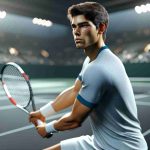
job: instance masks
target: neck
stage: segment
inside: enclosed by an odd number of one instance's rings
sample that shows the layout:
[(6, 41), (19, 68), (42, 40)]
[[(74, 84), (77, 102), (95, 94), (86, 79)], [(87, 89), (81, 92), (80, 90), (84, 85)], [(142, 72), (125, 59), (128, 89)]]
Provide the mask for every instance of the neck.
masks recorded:
[(95, 60), (99, 52), (99, 49), (104, 46), (105, 46), (105, 44), (103, 40), (101, 41), (100, 41), (84, 49), (85, 54), (90, 58), (90, 62), (94, 60), (94, 58)]

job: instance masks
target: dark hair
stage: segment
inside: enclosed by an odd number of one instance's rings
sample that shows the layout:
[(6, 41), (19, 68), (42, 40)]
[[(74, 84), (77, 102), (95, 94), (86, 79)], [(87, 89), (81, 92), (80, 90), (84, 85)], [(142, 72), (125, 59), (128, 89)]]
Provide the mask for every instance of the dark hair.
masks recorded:
[[(95, 24), (96, 28), (98, 28), (101, 23), (107, 24), (105, 25), (108, 26), (109, 18), (109, 16), (107, 10), (100, 4), (96, 2), (83, 2), (85, 3), (81, 3), (74, 5), (72, 5), (72, 6), (68, 8), (68, 15), (67, 15), (69, 20), (73, 19), (71, 18), (78, 15), (84, 15), (86, 18), (87, 19), (91, 21)], [(105, 36), (102, 38), (105, 38), (106, 34), (106, 31), (105, 31), (103, 36)]]

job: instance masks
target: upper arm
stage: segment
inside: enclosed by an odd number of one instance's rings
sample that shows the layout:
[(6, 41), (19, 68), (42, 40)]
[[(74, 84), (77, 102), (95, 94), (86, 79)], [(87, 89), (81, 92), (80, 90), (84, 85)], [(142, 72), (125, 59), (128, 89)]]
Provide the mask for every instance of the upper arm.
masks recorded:
[(81, 124), (89, 114), (90, 113), (92, 109), (84, 105), (77, 99), (76, 99), (71, 112), (71, 116), (73, 120), (79, 124)]
[(96, 107), (97, 103), (99, 103), (100, 98), (103, 93), (103, 91), (107, 85), (105, 74), (103, 70), (98, 70), (98, 67), (96, 66), (92, 66), (91, 68), (87, 68), (85, 72), (82, 74), (81, 75), (81, 79), (83, 80), (78, 79), (77, 81), (77, 85), (81, 88), (78, 88), (78, 93), (75, 101), (73, 107), (72, 111), (71, 116), (78, 121), (81, 122), (85, 119), (93, 108)]
[(72, 111), (69, 113), (68, 113), (60, 118), (55, 124), (54, 126), (55, 128), (56, 129), (60, 131), (62, 131), (75, 128), (79, 127), (84, 120), (88, 115), (90, 112), (92, 110), (81, 103), (76, 99), (73, 106)]
[(68, 88), (60, 93), (55, 99), (52, 104), (53, 107), (56, 112), (57, 112), (64, 109), (69, 107), (74, 104), (75, 99), (81, 88), (81, 81), (78, 79), (77, 79), (72, 87)]
[(107, 83), (106, 79), (105, 74), (102, 70), (103, 69), (97, 69), (99, 68), (95, 66), (93, 67), (94, 66), (87, 68), (83, 75), (82, 76), (82, 82), (83, 84), (77, 96), (77, 98), (80, 102), (81, 103), (86, 106), (90, 108), (94, 108), (97, 103), (99, 103), (101, 95), (102, 95), (105, 88), (106, 86), (107, 88)]
[(81, 81), (77, 78), (73, 86), (72, 90), (77, 93), (79, 92), (82, 86)]
[(88, 116), (91, 111), (96, 105), (99, 101), (104, 87), (105, 82), (105, 78), (103, 72), (100, 71), (98, 72), (97, 68), (92, 68), (92, 71), (91, 69), (87, 70), (83, 76), (82, 77), (82, 81), (78, 80), (80, 81), (80, 89), (77, 96), (72, 109), (71, 115), (73, 119), (74, 120), (75, 120), (79, 123), (80, 123)]

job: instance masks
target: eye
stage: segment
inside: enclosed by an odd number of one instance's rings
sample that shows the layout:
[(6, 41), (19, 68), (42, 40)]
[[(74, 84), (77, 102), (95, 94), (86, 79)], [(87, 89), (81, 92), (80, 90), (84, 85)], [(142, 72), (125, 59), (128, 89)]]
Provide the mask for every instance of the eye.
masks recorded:
[(77, 27), (75, 25), (71, 25), (72, 29), (75, 29)]
[(88, 27), (89, 27), (89, 24), (81, 24), (79, 27), (81, 28)]

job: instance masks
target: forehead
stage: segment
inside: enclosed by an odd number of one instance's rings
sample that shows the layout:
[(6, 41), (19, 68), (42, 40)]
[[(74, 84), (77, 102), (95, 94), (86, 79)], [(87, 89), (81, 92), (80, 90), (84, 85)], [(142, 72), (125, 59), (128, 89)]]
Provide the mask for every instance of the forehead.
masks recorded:
[(86, 19), (84, 15), (78, 15), (73, 17), (72, 16), (71, 24), (78, 24), (84, 22), (89, 22), (90, 24), (91, 21), (87, 19)]

